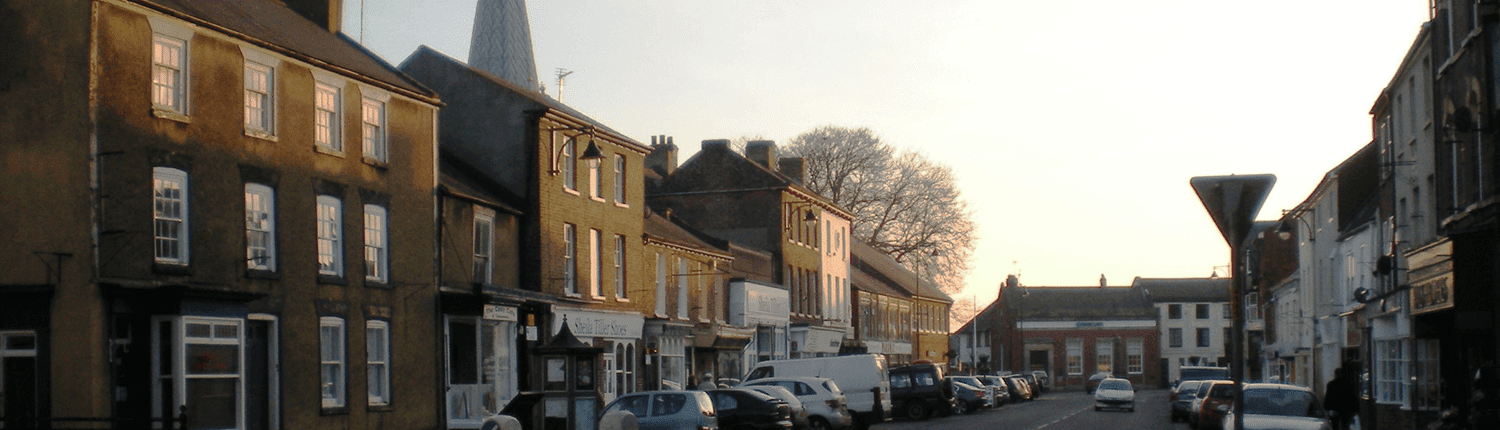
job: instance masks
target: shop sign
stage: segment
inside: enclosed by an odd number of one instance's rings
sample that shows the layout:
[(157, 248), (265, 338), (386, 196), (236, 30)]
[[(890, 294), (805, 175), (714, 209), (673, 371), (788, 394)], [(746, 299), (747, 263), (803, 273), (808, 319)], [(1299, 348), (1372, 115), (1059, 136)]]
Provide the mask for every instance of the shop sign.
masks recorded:
[(1453, 308), (1453, 278), (1452, 243), (1447, 239), (1414, 251), (1407, 256), (1409, 266), (1412, 267), (1409, 277), (1411, 286), (1409, 302), (1412, 308), (1411, 315), (1418, 315)]
[(483, 319), (490, 320), (518, 322), (518, 309), (514, 307), (509, 307), (485, 304), (483, 308)]
[(644, 319), (638, 314), (616, 313), (555, 308), (552, 326), (552, 333), (560, 331), (561, 321), (565, 319), (569, 325), (571, 331), (579, 338), (600, 337), (635, 339), (641, 339)]

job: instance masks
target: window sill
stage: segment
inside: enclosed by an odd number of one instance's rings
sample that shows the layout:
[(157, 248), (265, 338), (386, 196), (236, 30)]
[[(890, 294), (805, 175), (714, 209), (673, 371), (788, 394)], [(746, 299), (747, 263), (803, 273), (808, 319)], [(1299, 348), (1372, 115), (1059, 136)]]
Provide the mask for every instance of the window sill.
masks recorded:
[(381, 280), (365, 279), (364, 284), (365, 287), (383, 289), (393, 289), (392, 285), (390, 284), (388, 280)]
[(366, 156), (361, 158), (362, 162), (373, 167), (384, 170), (389, 168), (389, 162), (380, 160), (370, 157)]
[(347, 286), (349, 283), (348, 279), (342, 276), (337, 275), (323, 274), (319, 273), (316, 278), (316, 282), (319, 284), (325, 284), (332, 285)]
[(601, 203), (605, 203), (607, 201), (601, 197), (597, 196), (590, 196), (589, 199), (593, 201)]
[(186, 114), (173, 110), (159, 106), (153, 106), (152, 111), (152, 115), (157, 118), (166, 119), (183, 123), (190, 124), (191, 120)]
[(380, 404), (376, 404), (372, 403), (367, 406), (367, 411), (374, 412), (388, 412), (396, 410), (391, 404), (387, 403)]
[(581, 196), (581, 194), (575, 189), (569, 188), (565, 186), (564, 186), (562, 190), (564, 192), (568, 194), (570, 194), (574, 196)]
[(615, 202), (614, 205), (615, 207), (628, 209), (631, 206), (627, 203), (623, 203)]
[(631, 302), (629, 298), (623, 297), (617, 297), (616, 296), (615, 301), (619, 303), (629, 303)]
[(315, 152), (330, 155), (339, 157), (343, 157), (344, 155), (343, 151), (316, 144), (314, 145)]
[(246, 128), (244, 132), (245, 136), (271, 142), (278, 142), (278, 137), (268, 132), (254, 129)]

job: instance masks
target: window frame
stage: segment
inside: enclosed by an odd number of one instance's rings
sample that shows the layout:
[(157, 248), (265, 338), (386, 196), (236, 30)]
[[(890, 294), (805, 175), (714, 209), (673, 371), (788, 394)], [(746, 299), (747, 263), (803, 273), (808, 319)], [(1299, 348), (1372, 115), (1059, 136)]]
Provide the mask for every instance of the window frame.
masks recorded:
[(1210, 319), (1210, 315), (1211, 309), (1210, 305), (1206, 303), (1199, 303), (1195, 305), (1195, 319)]
[(615, 290), (615, 296), (618, 301), (627, 301), (629, 298), (628, 289), (626, 281), (625, 254), (626, 241), (624, 235), (614, 234), (615, 241), (614, 258), (614, 277), (613, 282)]
[(564, 246), (563, 255), (563, 274), (564, 290), (567, 295), (576, 297), (582, 295), (578, 289), (577, 274), (577, 260), (576, 256), (577, 246), (577, 229), (575, 225), (570, 223), (564, 223), (563, 234), (563, 242)]
[[(388, 321), (380, 320), (366, 320), (366, 367), (368, 404), (372, 406), (387, 406), (391, 404), (392, 397), (391, 386), (391, 360), (390, 325)], [(371, 344), (377, 339), (380, 343)]]
[(1184, 334), (1182, 328), (1168, 328), (1169, 347), (1174, 348), (1180, 348), (1184, 346)]
[(627, 169), (626, 160), (623, 154), (615, 154), (614, 159), (614, 181), (613, 185), (614, 193), (614, 202), (618, 205), (628, 205), (626, 190), (626, 171)]
[[(347, 332), (344, 318), (335, 316), (323, 316), (319, 318), (320, 394), (322, 408), (338, 408), (347, 406), (347, 381), (348, 377), (347, 342)], [(336, 337), (330, 339), (328, 329), (335, 329)], [(336, 340), (337, 344), (331, 349), (329, 344)], [(330, 373), (330, 366), (336, 371)], [(330, 356), (337, 353), (337, 357)]]
[(656, 298), (655, 312), (658, 317), (667, 317), (667, 256), (659, 251), (656, 254), (656, 276), (655, 280)]
[[(172, 167), (157, 166), (153, 168), (152, 193), (153, 207), (152, 212), (154, 241), (153, 246), (155, 263), (176, 266), (186, 266), (190, 264), (191, 208), (189, 175), (186, 171)], [(171, 243), (175, 255), (164, 255), (163, 241)], [(176, 215), (163, 213), (163, 204), (176, 206)], [(162, 229), (167, 225), (175, 225), (176, 232), (171, 236), (166, 236)], [(168, 190), (174, 190), (179, 196), (163, 195)], [(177, 184), (176, 188), (165, 188), (165, 184)]]
[(1174, 320), (1183, 318), (1182, 308), (1182, 304), (1168, 304), (1167, 309), (1168, 319), (1174, 319)]
[(1143, 374), (1144, 354), (1144, 340), (1140, 338), (1131, 338), (1126, 340), (1127, 372), (1129, 374), (1136, 375)]
[[(344, 86), (336, 81), (317, 78), (314, 84), (314, 116), (313, 127), (315, 148), (320, 152), (342, 156), (345, 151), (343, 141), (343, 98)], [(322, 124), (326, 117), (328, 124)], [(328, 133), (324, 135), (325, 128)]]
[(1211, 335), (1209, 328), (1200, 327), (1195, 329), (1196, 337), (1196, 341), (1195, 345), (1200, 348), (1212, 346)]
[(576, 136), (565, 136), (562, 145), (559, 151), (561, 158), (559, 161), (559, 169), (563, 177), (563, 187), (565, 191), (577, 193), (577, 161), (575, 157), (576, 146), (577, 140)]
[[(275, 67), (263, 64), (247, 59), (244, 63), (244, 123), (246, 135), (260, 137), (272, 137), (276, 135), (275, 122)], [(258, 75), (263, 78), (263, 82), (256, 82), (252, 79), (252, 75)], [(252, 115), (252, 110), (258, 109), (260, 115)], [(263, 88), (253, 88), (255, 84), (263, 85)], [(251, 106), (258, 103), (259, 107)]]
[(372, 204), (365, 204), (363, 214), (364, 226), (363, 245), (364, 251), (362, 260), (365, 266), (364, 279), (371, 282), (382, 283), (389, 283), (390, 248), (389, 239), (390, 232), (389, 223), (389, 211), (383, 206)]
[(603, 284), (603, 268), (604, 250), (602, 244), (603, 234), (600, 230), (591, 228), (589, 232), (590, 248), (589, 252), (590, 262), (590, 277), (589, 284), (591, 297), (598, 299), (604, 299)]
[(363, 155), (363, 159), (378, 164), (389, 163), (389, 152), (387, 110), (387, 102), (376, 97), (364, 96), (361, 101), (361, 139)]
[(1083, 373), (1083, 338), (1067, 338), (1065, 341), (1065, 360), (1066, 370), (1070, 376), (1081, 376)]
[(474, 220), (474, 266), (472, 274), (474, 283), (489, 284), (493, 278), (494, 237), (495, 225), (495, 214), (493, 210), (476, 206)]
[[(277, 271), (275, 189), (266, 184), (256, 183), (245, 183), (246, 234), (246, 249), (247, 269), (261, 271), (273, 272)], [(257, 246), (256, 235), (262, 235), (263, 246)], [(257, 249), (264, 255), (257, 255)]]
[[(153, 110), (159, 114), (174, 114), (187, 116), (188, 108), (187, 104), (190, 56), (189, 57), (190, 40), (176, 35), (154, 32), (152, 42), (151, 98)], [(174, 55), (166, 55), (165, 49), (175, 49)], [(165, 82), (161, 79), (169, 76), (175, 82)], [(168, 58), (178, 64), (164, 63)], [(162, 76), (165, 71), (168, 76)]]
[[(316, 199), (317, 249), (318, 265), (318, 275), (325, 276), (344, 277), (343, 241), (344, 237), (342, 233), (343, 209), (342, 199), (331, 195), (319, 194)], [(332, 216), (325, 219), (325, 215)], [(331, 236), (324, 234), (329, 232)]]

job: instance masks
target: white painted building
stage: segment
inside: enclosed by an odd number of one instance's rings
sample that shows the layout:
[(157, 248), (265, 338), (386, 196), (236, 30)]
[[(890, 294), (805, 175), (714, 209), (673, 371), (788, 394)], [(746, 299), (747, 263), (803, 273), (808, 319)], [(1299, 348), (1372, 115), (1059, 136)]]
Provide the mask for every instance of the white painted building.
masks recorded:
[(1141, 278), (1134, 279), (1133, 285), (1148, 291), (1158, 318), (1158, 328), (1160, 335), (1160, 355), (1167, 364), (1163, 370), (1171, 382), (1180, 379), (1180, 368), (1184, 366), (1220, 366), (1228, 364), (1229, 355), (1225, 344), (1229, 343), (1233, 320), (1229, 301), (1231, 280), (1227, 278), (1185, 278), (1175, 279)]

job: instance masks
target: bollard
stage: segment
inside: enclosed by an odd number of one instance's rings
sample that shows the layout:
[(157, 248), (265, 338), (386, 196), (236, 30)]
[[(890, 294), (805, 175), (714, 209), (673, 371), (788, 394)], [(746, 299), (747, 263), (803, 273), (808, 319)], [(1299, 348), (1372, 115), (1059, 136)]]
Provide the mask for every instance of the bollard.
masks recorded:
[(630, 412), (621, 410), (608, 413), (601, 417), (598, 430), (638, 430), (638, 422), (636, 416)]

